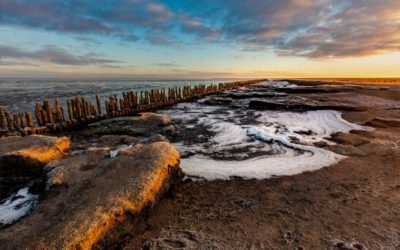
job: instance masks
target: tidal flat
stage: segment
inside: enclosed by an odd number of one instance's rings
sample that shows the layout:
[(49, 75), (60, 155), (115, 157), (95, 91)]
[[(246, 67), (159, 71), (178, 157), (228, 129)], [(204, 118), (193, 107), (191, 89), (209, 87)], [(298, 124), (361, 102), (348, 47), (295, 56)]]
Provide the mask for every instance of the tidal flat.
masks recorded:
[[(44, 162), (35, 162), (36, 172), (16, 176), (25, 170), (6, 167), (5, 164), (20, 164), (23, 150), (15, 148), (10, 157), (5, 141), (11, 137), (2, 138), (2, 170), (14, 175), (14, 179), (2, 176), (2, 187), (8, 186), (0, 204), (1, 233), (0, 242), (6, 248), (43, 246), (106, 249), (214, 248), (221, 249), (303, 249), (314, 248), (335, 249), (339, 248), (356, 249), (398, 248), (400, 244), (400, 210), (398, 204), (400, 195), (400, 85), (355, 80), (334, 80), (283, 79), (279, 80), (259, 80), (250, 85), (216, 93), (202, 95), (189, 102), (182, 102), (166, 108), (129, 117), (119, 117), (93, 123), (83, 128), (62, 134), (69, 143)], [(51, 137), (35, 136), (43, 143), (41, 152), (54, 151), (54, 133)], [(11, 202), (34, 196), (35, 200), (17, 208), (10, 207)]]

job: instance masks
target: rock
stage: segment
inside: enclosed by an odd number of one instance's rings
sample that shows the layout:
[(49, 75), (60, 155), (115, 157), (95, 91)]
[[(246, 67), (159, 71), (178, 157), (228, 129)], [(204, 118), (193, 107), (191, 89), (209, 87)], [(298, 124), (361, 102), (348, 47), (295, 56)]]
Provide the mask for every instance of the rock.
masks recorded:
[(21, 137), (6, 137), (0, 139), (0, 166), (2, 171), (5, 168), (16, 168), (14, 167), (30, 168), (43, 166), (51, 161), (65, 157), (70, 147), (70, 140), (66, 137), (55, 137), (39, 135), (31, 135), (33, 136)]
[(168, 138), (167, 138), (164, 136), (160, 134), (158, 134), (151, 136), (152, 137), (142, 139), (142, 140), (139, 142), (143, 144), (146, 143), (160, 142), (163, 141), (168, 142)]
[(57, 167), (49, 172), (47, 175), (46, 190), (47, 191), (53, 188), (63, 186), (67, 186), (68, 180), (68, 175), (67, 170), (63, 167)]
[(334, 239), (336, 240), (331, 240), (331, 244), (337, 248), (337, 249), (342, 250), (363, 250), (367, 248), (362, 244), (357, 242), (346, 242), (338, 240)]
[(116, 146), (121, 144), (130, 145), (136, 143), (138, 140), (138, 138), (126, 135), (104, 135), (99, 138), (99, 143), (100, 145), (111, 146)]
[(158, 142), (144, 145), (140, 144), (120, 151), (116, 158), (105, 158), (102, 152), (88, 152), (60, 160), (51, 164), (45, 197), (33, 210), (31, 214), (25, 217), (18, 222), (0, 230), (0, 244), (2, 249), (36, 249), (40, 248), (53, 249), (89, 249), (110, 230), (124, 220), (128, 216), (138, 216), (147, 207), (152, 206), (163, 193), (180, 178), (179, 162), (180, 158), (179, 154), (173, 146), (166, 142)]
[(141, 136), (149, 136), (155, 133), (162, 133), (164, 128), (165, 128), (173, 124), (172, 123), (169, 117), (170, 116), (153, 113), (142, 113), (138, 116), (128, 117), (121, 117), (108, 119), (93, 123), (88, 125), (88, 127), (78, 132), (77, 134), (84, 137), (93, 137), (101, 135), (118, 135)]
[(7, 196), (16, 191), (23, 186), (25, 186), (36, 178), (43, 178), (43, 167), (52, 160), (60, 159), (66, 156), (70, 146), (70, 140), (66, 137), (60, 137), (62, 138), (48, 136), (34, 135), (33, 136), (21, 137), (17, 136), (11, 137), (0, 138), (0, 199), (6, 198)]
[(283, 88), (278, 88), (275, 90), (282, 92), (290, 94), (303, 94), (322, 93), (336, 93), (341, 92), (339, 91), (343, 89), (334, 88), (318, 87), (308, 87), (304, 86), (304, 87)]
[(211, 105), (222, 105), (231, 104), (233, 100), (231, 99), (233, 98), (225, 97), (206, 97), (204, 100), (204, 104)]
[(0, 175), (1, 179), (0, 184), (7, 183), (7, 187), (12, 187), (12, 180), (16, 180), (15, 185), (19, 184), (21, 179), (24, 179), (23, 184), (30, 180), (43, 174), (43, 167), (52, 160), (61, 159), (67, 155), (70, 147), (70, 140), (66, 137), (60, 137), (62, 138), (48, 136), (36, 135), (32, 136), (22, 137), (6, 137), (0, 139)]
[(369, 140), (362, 137), (360, 135), (348, 133), (340, 133), (340, 132), (331, 135), (331, 139), (330, 137), (329, 140), (339, 144), (346, 145), (351, 145), (356, 147), (368, 144), (370, 142)]
[(267, 92), (263, 91), (265, 92), (240, 92), (234, 93), (236, 92), (229, 93), (229, 92), (223, 95), (224, 97), (228, 97), (234, 99), (241, 99), (258, 98), (262, 98), (279, 97), (283, 97), (288, 95), (283, 93), (269, 92)]
[[(142, 249), (229, 249), (229, 247), (221, 245), (221, 243), (217, 243), (208, 237), (203, 234), (199, 232), (187, 230), (183, 230), (171, 229), (165, 230), (163, 229), (156, 238), (149, 239), (143, 244)], [(131, 249), (131, 245), (126, 248)]]
[(366, 107), (346, 105), (331, 103), (320, 102), (311, 104), (302, 103), (298, 102), (282, 101), (273, 102), (253, 100), (249, 102), (249, 108), (267, 110), (287, 110), (297, 112), (301, 112), (313, 110), (329, 110), (352, 111), (362, 111), (366, 110)]
[(365, 125), (370, 126), (382, 128), (393, 127), (400, 127), (400, 119), (394, 119), (378, 117), (367, 122)]

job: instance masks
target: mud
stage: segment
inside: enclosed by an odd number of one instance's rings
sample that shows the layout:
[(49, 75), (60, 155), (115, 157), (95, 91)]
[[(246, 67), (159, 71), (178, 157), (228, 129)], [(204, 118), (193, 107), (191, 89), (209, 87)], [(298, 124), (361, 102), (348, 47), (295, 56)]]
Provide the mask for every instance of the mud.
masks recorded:
[[(149, 216), (141, 221), (126, 221), (119, 229), (120, 234), (108, 238), (102, 246), (111, 249), (209, 248), (220, 249), (400, 249), (400, 243), (400, 152), (400, 128), (396, 126), (399, 118), (400, 95), (393, 95), (393, 91), (400, 93), (399, 87), (390, 87), (387, 97), (385, 93), (388, 89), (364, 90), (369, 87), (364, 85), (345, 93), (339, 89), (338, 93), (296, 94), (296, 97), (305, 97), (305, 102), (322, 99), (332, 102), (367, 106), (367, 111), (345, 111), (342, 116), (348, 121), (362, 125), (369, 124), (375, 130), (353, 130), (348, 133), (337, 133), (329, 139), (335, 145), (319, 144), (334, 152), (344, 154), (346, 158), (333, 165), (318, 170), (291, 176), (284, 176), (266, 179), (245, 179), (233, 177), (229, 180), (195, 181), (188, 179), (172, 193), (157, 204)], [(201, 131), (192, 128), (191, 136), (178, 140), (189, 140)], [(188, 123), (178, 124), (179, 129), (184, 130), (183, 126), (192, 126), (195, 120)], [(365, 94), (365, 91), (382, 91), (378, 94)], [(380, 121), (376, 124), (369, 121)]]

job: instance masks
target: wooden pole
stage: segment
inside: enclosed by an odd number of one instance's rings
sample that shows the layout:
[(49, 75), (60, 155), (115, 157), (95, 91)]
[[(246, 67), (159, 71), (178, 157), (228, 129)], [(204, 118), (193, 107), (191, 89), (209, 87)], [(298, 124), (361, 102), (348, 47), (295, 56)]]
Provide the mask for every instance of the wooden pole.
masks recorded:
[(81, 109), (81, 104), (79, 98), (79, 97), (75, 99), (76, 111), (77, 113), (75, 118), (79, 120), (79, 118), (80, 120), (82, 116)]
[(100, 94), (96, 94), (97, 109), (98, 111), (99, 117), (102, 113), (101, 106), (101, 99)]
[(67, 107), (69, 120), (72, 120), (73, 118), (72, 107), (70, 98), (68, 98), (67, 101)]
[(55, 122), (61, 122), (61, 113), (59, 104), (58, 99), (59, 98), (55, 98), (54, 101), (54, 106)]
[(60, 110), (60, 116), (61, 122), (64, 122), (65, 121), (64, 110), (64, 109), (61, 105)]
[(13, 122), (14, 128), (18, 130), (20, 128), (19, 121), (19, 115), (16, 113), (14, 113), (13, 116)]
[(44, 123), (42, 115), (42, 108), (40, 104), (38, 103), (36, 103), (35, 108), (35, 114), (37, 122), (39, 126), (42, 126)]
[(4, 109), (0, 108), (0, 129), (6, 129), (5, 117), (3, 115), (3, 110)]
[(14, 129), (14, 125), (13, 125), (11, 113), (7, 111), (5, 111), (5, 114), (8, 127), (9, 130), (13, 130)]
[(32, 116), (30, 112), (27, 112), (25, 113), (28, 124), (28, 126), (32, 128), (34, 127), (33, 120)]
[(51, 111), (51, 107), (50, 103), (48, 99), (45, 99), (44, 102), (45, 105), (44, 105), (47, 117), (46, 118), (46, 122), (48, 123), (52, 123), (53, 121), (52, 113)]
[(21, 128), (23, 128), (27, 127), (26, 121), (25, 118), (24, 113), (20, 112), (22, 113), (19, 113), (20, 122), (21, 124)]

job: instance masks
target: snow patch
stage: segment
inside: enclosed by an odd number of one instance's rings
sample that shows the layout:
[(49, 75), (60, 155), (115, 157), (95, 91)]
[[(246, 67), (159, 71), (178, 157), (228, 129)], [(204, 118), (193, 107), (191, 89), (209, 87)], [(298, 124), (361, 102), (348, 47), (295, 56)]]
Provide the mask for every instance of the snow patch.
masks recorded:
[(255, 84), (255, 86), (269, 86), (275, 88), (288, 88), (297, 87), (297, 85), (295, 84), (290, 83), (286, 81), (277, 81), (269, 80), (271, 81), (266, 81)]
[[(234, 110), (223, 106), (207, 106), (200, 101), (196, 103), (184, 103), (176, 105), (173, 109), (162, 111), (186, 129), (182, 133), (188, 133), (182, 140), (174, 143), (182, 155), (180, 166), (187, 176), (210, 180), (217, 179), (228, 179), (233, 176), (245, 178), (255, 178), (259, 179), (285, 175), (293, 175), (308, 171), (316, 170), (336, 163), (346, 157), (316, 146), (317, 143), (335, 144), (327, 139), (334, 133), (341, 132), (346, 133), (352, 130), (370, 130), (371, 128), (351, 123), (343, 119), (340, 112), (332, 110), (321, 110), (304, 112), (270, 111), (249, 111), (240, 100), (234, 100), (235, 104), (240, 107)], [(284, 81), (267, 81), (257, 84), (276, 88), (297, 86)]]
[(12, 223), (18, 220), (22, 217), (26, 215), (31, 211), (33, 206), (37, 203), (39, 196), (29, 193), (29, 189), (30, 188), (26, 187), (21, 189), (15, 194), (11, 196), (1, 203), (0, 204), (0, 225), (7, 225)]

